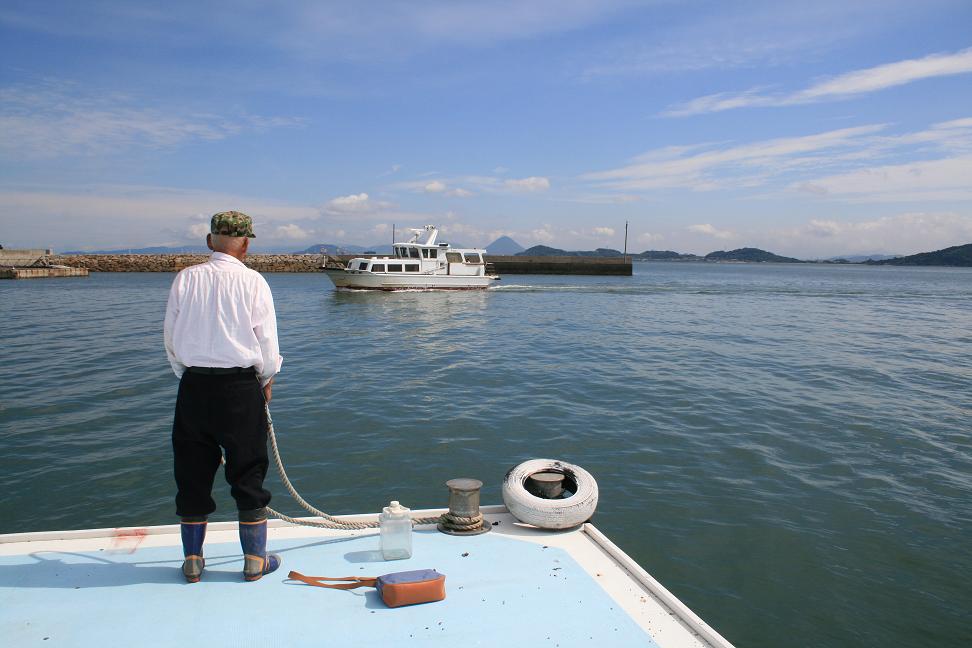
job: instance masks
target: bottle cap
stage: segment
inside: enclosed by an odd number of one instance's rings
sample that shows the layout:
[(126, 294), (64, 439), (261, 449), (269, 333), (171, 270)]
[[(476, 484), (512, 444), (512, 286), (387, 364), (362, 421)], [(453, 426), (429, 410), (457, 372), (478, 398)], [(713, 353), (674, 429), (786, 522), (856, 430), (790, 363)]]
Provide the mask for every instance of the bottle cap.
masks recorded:
[(383, 512), (387, 514), (402, 516), (402, 515), (406, 515), (409, 513), (409, 509), (403, 506), (397, 501), (391, 501), (389, 506), (383, 508)]

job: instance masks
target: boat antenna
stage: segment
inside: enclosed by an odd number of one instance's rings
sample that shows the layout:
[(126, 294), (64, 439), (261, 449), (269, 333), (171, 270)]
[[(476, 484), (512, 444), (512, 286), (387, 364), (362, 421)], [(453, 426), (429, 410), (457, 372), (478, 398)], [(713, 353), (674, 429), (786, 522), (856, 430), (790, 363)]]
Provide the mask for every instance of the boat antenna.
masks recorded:
[(392, 245), (394, 248), (395, 240), (395, 224), (393, 223), (392, 241)]

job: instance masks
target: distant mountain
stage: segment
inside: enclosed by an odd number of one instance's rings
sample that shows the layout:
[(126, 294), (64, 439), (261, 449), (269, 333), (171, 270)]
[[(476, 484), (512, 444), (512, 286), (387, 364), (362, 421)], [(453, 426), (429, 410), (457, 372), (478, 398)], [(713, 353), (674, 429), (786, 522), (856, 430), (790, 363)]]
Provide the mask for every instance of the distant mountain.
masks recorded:
[(881, 261), (900, 257), (901, 255), (872, 254), (870, 255), (851, 255), (832, 257), (825, 260), (835, 262), (862, 263), (869, 261)]
[(296, 254), (327, 254), (331, 255), (352, 254), (359, 254), (371, 249), (353, 245), (345, 245), (327, 244), (323, 243), (321, 244), (316, 244), (302, 250), (294, 252)]
[(138, 248), (126, 248), (110, 250), (93, 250), (87, 251), (81, 250), (67, 251), (62, 254), (68, 255), (131, 254), (196, 254), (203, 253), (207, 254), (211, 251), (205, 246), (194, 245), (192, 246), (161, 246)]
[(728, 251), (718, 251), (710, 253), (704, 257), (706, 261), (726, 261), (749, 262), (799, 263), (805, 262), (794, 258), (784, 257), (756, 248), (742, 248)]
[(508, 236), (502, 236), (485, 247), (488, 254), (499, 255), (515, 255), (525, 249), (522, 246)]
[(517, 253), (516, 256), (564, 256), (567, 254), (564, 250), (542, 245), (536, 245)]
[(691, 254), (682, 254), (672, 251), (647, 250), (641, 253), (632, 255), (634, 259), (645, 260), (699, 260), (701, 257)]
[(567, 251), (542, 245), (537, 245), (516, 254), (516, 256), (565, 256), (588, 257), (619, 257), (624, 256), (622, 252), (614, 249), (598, 248), (593, 251)]
[(972, 244), (949, 247), (938, 251), (922, 253), (885, 260), (868, 262), (869, 264), (878, 265), (917, 266), (937, 266), (972, 267)]

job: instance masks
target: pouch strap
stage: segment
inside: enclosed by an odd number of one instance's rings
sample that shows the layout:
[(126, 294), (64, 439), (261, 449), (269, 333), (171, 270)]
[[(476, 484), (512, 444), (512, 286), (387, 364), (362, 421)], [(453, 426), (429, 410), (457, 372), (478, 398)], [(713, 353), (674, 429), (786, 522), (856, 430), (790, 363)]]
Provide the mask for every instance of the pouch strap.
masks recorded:
[[(345, 577), (329, 577), (307, 576), (301, 574), (295, 571), (291, 571), (288, 575), (288, 579), (299, 580), (309, 585), (327, 588), (346, 590), (355, 589), (361, 587), (375, 587), (377, 582), (377, 578)], [(346, 581), (339, 583), (327, 584), (319, 581)]]

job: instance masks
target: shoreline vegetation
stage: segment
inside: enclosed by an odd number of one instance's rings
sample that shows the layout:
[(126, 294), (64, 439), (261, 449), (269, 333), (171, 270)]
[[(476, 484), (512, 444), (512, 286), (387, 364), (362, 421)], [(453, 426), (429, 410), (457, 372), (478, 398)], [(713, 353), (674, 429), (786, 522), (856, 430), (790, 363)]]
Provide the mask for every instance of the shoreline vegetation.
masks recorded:
[[(821, 260), (801, 260), (750, 247), (726, 251), (716, 251), (703, 256), (669, 251), (650, 250), (626, 255), (625, 263), (652, 261), (659, 262), (772, 263), (968, 267), (972, 267), (972, 243), (913, 255), (881, 258), (879, 254), (868, 257), (836, 258)], [(38, 265), (83, 268), (95, 272), (175, 272), (192, 265), (205, 262), (209, 255), (203, 252), (167, 253), (134, 251), (130, 253), (73, 253), (56, 254), (38, 250), (42, 254)], [(567, 251), (545, 246), (536, 246), (511, 255), (488, 254), (487, 258), (507, 266), (506, 271), (515, 274), (517, 268), (556, 264), (570, 264), (576, 272), (582, 266), (599, 265), (611, 260), (619, 261), (625, 256), (621, 251), (604, 248), (588, 251)], [(303, 252), (286, 254), (254, 253), (247, 256), (245, 265), (261, 272), (321, 272), (325, 258), (324, 254)], [(345, 261), (355, 256), (370, 256), (367, 253), (333, 255)], [(19, 263), (12, 261), (0, 264), (25, 267), (38, 264)], [(605, 267), (595, 274), (605, 273)], [(6, 256), (16, 251), (8, 250)]]
[[(935, 251), (903, 256), (874, 255), (848, 258), (838, 257), (827, 259), (805, 260), (781, 256), (761, 249), (749, 247), (726, 251), (715, 251), (705, 255), (683, 254), (672, 251), (649, 250), (639, 253), (630, 253), (626, 256), (634, 261), (708, 262), (753, 263), (799, 263), (916, 266), (972, 267), (972, 243), (963, 245), (950, 247)], [(592, 251), (579, 251), (571, 252), (540, 245), (518, 252), (516, 256), (563, 256), (597, 258), (615, 258), (624, 256), (620, 250), (601, 248)]]

